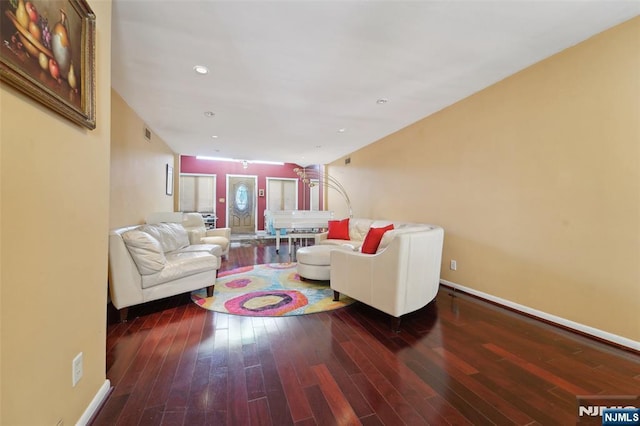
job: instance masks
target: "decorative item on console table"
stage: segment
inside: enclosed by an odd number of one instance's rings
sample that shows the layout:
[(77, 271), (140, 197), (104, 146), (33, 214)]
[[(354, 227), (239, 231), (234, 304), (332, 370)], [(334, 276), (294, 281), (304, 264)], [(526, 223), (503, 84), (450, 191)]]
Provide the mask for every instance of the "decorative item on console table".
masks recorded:
[(215, 213), (212, 213), (200, 212), (203, 218), (205, 225), (206, 229), (215, 229), (217, 226), (217, 217)]

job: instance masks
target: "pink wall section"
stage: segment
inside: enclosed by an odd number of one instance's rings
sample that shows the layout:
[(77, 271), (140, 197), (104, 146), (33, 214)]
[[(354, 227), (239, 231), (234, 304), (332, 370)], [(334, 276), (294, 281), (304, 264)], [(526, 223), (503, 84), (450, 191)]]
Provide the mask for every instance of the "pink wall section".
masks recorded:
[[(266, 178), (299, 178), (293, 169), (300, 166), (291, 162), (283, 165), (274, 165), (249, 163), (246, 169), (238, 162), (207, 160), (198, 159), (194, 156), (180, 156), (180, 173), (216, 174), (216, 210), (218, 218), (216, 227), (226, 227), (226, 206), (227, 191), (226, 187), (227, 175), (236, 175), (257, 176), (257, 192), (261, 189), (266, 190)], [(264, 230), (264, 211), (266, 207), (266, 197), (257, 197), (257, 218), (258, 230)], [(309, 209), (309, 191), (305, 189), (303, 185), (298, 183), (298, 209)], [(220, 202), (221, 197), (226, 202)]]

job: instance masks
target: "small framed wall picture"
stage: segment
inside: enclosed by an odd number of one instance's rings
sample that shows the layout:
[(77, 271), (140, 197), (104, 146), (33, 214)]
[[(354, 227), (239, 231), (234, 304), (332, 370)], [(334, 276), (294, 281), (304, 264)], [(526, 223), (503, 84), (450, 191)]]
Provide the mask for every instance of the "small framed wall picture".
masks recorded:
[(166, 195), (172, 195), (173, 193), (173, 167), (168, 164), (166, 166)]
[(259, 194), (258, 192), (259, 197), (264, 197), (265, 195), (265, 190), (263, 189), (259, 189)]

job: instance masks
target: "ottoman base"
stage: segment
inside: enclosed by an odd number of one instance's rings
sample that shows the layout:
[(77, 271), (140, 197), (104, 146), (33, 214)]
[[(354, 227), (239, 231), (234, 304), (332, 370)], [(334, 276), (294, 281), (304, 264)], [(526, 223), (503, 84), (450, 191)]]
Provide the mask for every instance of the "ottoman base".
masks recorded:
[(313, 280), (328, 281), (330, 278), (330, 265), (319, 266), (321, 265), (310, 265), (302, 264), (298, 263), (297, 268), (298, 275), (302, 278), (307, 279)]
[(298, 274), (301, 278), (305, 278), (313, 280), (321, 280), (325, 281), (330, 280), (330, 252), (337, 249), (349, 249), (344, 247), (335, 245), (315, 245), (313, 246), (299, 248), (296, 254), (297, 260), (297, 268)]

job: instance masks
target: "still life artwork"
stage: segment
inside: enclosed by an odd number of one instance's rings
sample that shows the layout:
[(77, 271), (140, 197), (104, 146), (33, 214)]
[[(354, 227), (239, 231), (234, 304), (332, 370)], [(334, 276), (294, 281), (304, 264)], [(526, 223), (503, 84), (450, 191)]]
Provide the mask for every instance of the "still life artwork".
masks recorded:
[(0, 77), (6, 82), (71, 120), (90, 129), (95, 128), (95, 17), (85, 0), (0, 0), (1, 13), (0, 20)]

